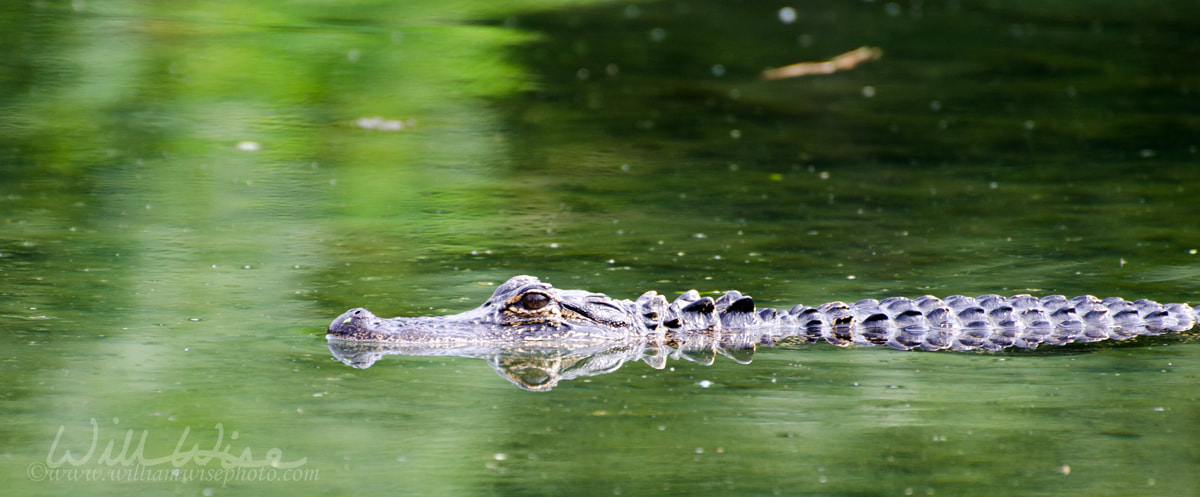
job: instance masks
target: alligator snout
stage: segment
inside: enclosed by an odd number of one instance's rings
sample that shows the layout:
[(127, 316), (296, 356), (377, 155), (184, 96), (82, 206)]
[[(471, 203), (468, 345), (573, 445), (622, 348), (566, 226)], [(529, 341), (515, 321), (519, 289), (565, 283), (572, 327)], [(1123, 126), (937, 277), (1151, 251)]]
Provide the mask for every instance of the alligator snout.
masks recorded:
[(328, 335), (340, 338), (359, 338), (369, 333), (369, 330), (377, 326), (379, 318), (369, 311), (364, 308), (355, 308), (349, 310), (341, 315), (331, 322), (328, 329)]

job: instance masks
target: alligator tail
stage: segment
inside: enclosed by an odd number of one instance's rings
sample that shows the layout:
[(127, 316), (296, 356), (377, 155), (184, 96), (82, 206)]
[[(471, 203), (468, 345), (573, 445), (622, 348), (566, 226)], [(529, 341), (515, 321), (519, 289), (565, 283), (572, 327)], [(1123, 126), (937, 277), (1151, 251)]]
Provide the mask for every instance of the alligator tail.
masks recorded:
[(859, 345), (885, 345), (902, 350), (976, 350), (997, 351), (1011, 347), (1035, 348), (1042, 344), (1055, 345), (1106, 340), (1124, 340), (1139, 336), (1187, 331), (1194, 327), (1200, 317), (1200, 308), (1181, 303), (1162, 304), (1146, 299), (1129, 301), (1116, 297), (1101, 299), (1088, 295), (1068, 299), (1058, 294), (1039, 298), (1024, 294), (1008, 297), (985, 295), (974, 298), (956, 295), (942, 299), (928, 295), (914, 299), (894, 297), (881, 300), (867, 299), (853, 303), (831, 302), (815, 307), (798, 305), (788, 310), (756, 309), (751, 298), (732, 290), (714, 301), (691, 290), (668, 305), (662, 297), (650, 292), (638, 299), (645, 316), (670, 330), (691, 331), (706, 329), (737, 331), (771, 330), (772, 337), (799, 336), (810, 342), (823, 340), (838, 346)]
[(1162, 304), (1144, 299), (1131, 302), (1117, 297), (1101, 299), (1088, 295), (1068, 299), (1060, 295), (1037, 298), (1025, 294), (1006, 298), (998, 295), (985, 295), (974, 298), (954, 295), (943, 300), (929, 295), (914, 299), (894, 297), (881, 300), (867, 299), (849, 305), (839, 302), (823, 304), (813, 312), (801, 305), (791, 311), (808, 338), (825, 340), (838, 345), (857, 343), (889, 346), (903, 350), (1000, 350), (1011, 347), (1034, 348), (1042, 344), (1055, 345), (1106, 340), (1124, 340), (1138, 336), (1187, 331), (1196, 324), (1198, 310), (1186, 304)]

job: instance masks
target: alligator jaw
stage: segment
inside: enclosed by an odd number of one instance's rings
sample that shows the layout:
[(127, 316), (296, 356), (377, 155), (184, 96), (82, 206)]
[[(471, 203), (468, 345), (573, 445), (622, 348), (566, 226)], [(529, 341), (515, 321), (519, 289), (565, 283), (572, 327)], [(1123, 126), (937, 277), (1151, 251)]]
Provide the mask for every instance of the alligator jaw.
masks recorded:
[(531, 346), (538, 343), (571, 344), (577, 345), (613, 342), (640, 338), (642, 333), (630, 333), (629, 329), (608, 327), (583, 320), (516, 321), (509, 323), (497, 323), (490, 320), (491, 310), (486, 306), (465, 312), (446, 316), (380, 318), (364, 308), (349, 309), (330, 323), (326, 337), (330, 341), (355, 341), (397, 344), (420, 344), (441, 348), (483, 343), (525, 343)]
[(479, 324), (478, 310), (453, 315), (432, 317), (399, 317), (388, 319), (378, 317), (363, 307), (349, 310), (331, 322), (326, 337), (331, 340), (400, 343), (449, 343), (473, 341), (495, 326)]

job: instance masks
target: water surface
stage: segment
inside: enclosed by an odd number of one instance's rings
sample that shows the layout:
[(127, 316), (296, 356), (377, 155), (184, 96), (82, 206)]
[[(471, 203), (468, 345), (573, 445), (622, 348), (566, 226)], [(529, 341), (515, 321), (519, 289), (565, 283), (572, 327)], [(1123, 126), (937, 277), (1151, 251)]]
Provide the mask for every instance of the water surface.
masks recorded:
[[(1197, 489), (1200, 350), (1192, 335), (1029, 353), (916, 353), (810, 344), (759, 349), (748, 366), (719, 355), (708, 365), (677, 359), (661, 370), (635, 361), (610, 374), (565, 381), (549, 392), (521, 391), (477, 358), (388, 356), (368, 369), (349, 368), (331, 356), (322, 331), (344, 309), (363, 305), (382, 315), (438, 314), (472, 309), (512, 274), (535, 274), (556, 285), (633, 298), (650, 288), (666, 294), (737, 289), (770, 306), (919, 294), (1059, 293), (1200, 301), (1197, 145), (1196, 4), (1187, 2), (809, 2), (453, 2), (155, 5), (136, 2), (17, 3), (0, 7), (0, 278), (3, 475), (15, 494), (408, 495), (748, 495), (1190, 495)], [(147, 459), (205, 449), (263, 462), (275, 447), (274, 479), (300, 460), (298, 481), (263, 481), (265, 473), (184, 473), (222, 469), (217, 457), (139, 466), (149, 473), (113, 477), (127, 433), (132, 454), (144, 432)], [(829, 58), (861, 46), (880, 47), (883, 57), (836, 75), (761, 81), (765, 68)], [(111, 440), (110, 465), (99, 460)]]

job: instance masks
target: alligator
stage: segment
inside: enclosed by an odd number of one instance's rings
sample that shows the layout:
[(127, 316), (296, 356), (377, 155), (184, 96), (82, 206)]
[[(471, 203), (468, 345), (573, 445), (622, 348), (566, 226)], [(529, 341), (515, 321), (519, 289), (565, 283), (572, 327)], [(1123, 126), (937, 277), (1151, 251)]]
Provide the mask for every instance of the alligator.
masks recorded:
[(1072, 298), (1056, 295), (1037, 298), (1027, 294), (1004, 297), (997, 295), (905, 298), (865, 299), (852, 304), (836, 301), (815, 306), (796, 305), (789, 310), (757, 309), (751, 297), (731, 290), (715, 299), (690, 289), (671, 302), (652, 290), (631, 301), (585, 291), (557, 289), (533, 276), (520, 275), (501, 284), (487, 301), (474, 310), (448, 316), (380, 318), (363, 308), (350, 309), (329, 324), (328, 340), (377, 342), (431, 346), (530, 344), (581, 345), (652, 339), (684, 341), (693, 336), (753, 335), (765, 345), (794, 336), (808, 342), (825, 341), (836, 346), (883, 345), (902, 350), (996, 350), (1129, 338), (1190, 330), (1195, 325), (1200, 308), (1183, 303), (1162, 304), (1145, 299), (1130, 302), (1118, 297), (1101, 299), (1088, 295)]
[(958, 350), (995, 351), (1113, 340), (1191, 330), (1197, 320), (1198, 309), (1185, 304), (1161, 304), (1148, 300), (1129, 301), (1113, 298), (1014, 295), (1006, 298), (999, 295), (870, 299), (853, 303), (831, 302), (814, 307), (798, 305), (786, 311), (756, 308), (752, 297), (731, 290), (714, 299), (690, 289), (672, 302), (652, 290), (632, 301), (579, 290), (560, 290), (531, 276), (516, 276), (499, 286), (485, 303), (472, 311), (447, 316), (380, 318), (363, 308), (351, 309), (329, 324), (327, 339), (332, 354), (346, 365), (366, 369), (385, 355), (468, 357), (486, 359), (500, 376), (526, 390), (547, 391), (557, 386), (558, 381), (613, 372), (628, 361), (641, 361), (657, 369), (664, 369), (668, 359), (681, 359), (708, 365), (720, 354), (740, 363), (749, 363), (757, 345), (826, 342), (843, 347), (883, 345), (902, 350)]

